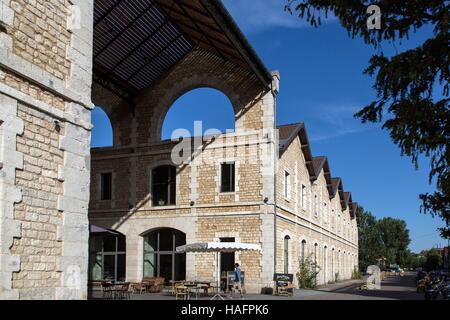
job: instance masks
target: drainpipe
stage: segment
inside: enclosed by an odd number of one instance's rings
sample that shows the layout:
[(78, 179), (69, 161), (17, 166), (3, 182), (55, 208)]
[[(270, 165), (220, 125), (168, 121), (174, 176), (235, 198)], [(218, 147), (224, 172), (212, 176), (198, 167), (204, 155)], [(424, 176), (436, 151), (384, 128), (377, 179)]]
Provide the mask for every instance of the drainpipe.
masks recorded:
[(277, 96), (279, 92), (279, 87), (280, 75), (278, 71), (271, 72), (273, 77), (272, 84), (272, 93), (274, 97), (274, 140), (275, 138), (274, 145), (274, 204), (274, 262), (274, 273), (276, 273), (277, 261), (277, 172), (278, 152), (279, 144), (277, 130)]

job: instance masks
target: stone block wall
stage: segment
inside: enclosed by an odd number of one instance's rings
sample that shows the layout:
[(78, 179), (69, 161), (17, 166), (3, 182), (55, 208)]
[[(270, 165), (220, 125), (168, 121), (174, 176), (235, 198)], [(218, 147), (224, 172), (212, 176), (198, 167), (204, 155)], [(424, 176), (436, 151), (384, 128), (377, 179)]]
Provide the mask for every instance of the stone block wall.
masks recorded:
[(0, 116), (1, 146), (0, 161), (3, 165), (0, 171), (0, 193), (1, 205), (0, 218), (1, 252), (0, 277), (0, 299), (87, 299), (88, 210), (89, 190), (91, 111), (93, 106), (91, 101), (93, 4), (92, 0), (54, 0), (48, 1), (0, 0), (0, 22), (3, 28), (0, 34)]
[[(317, 243), (316, 253), (317, 261), (320, 270), (318, 277), (318, 284), (323, 284), (335, 281), (335, 275), (339, 272), (339, 280), (350, 279), (352, 272), (357, 265), (358, 248), (357, 239), (357, 228), (356, 219), (351, 219), (349, 208), (342, 209), (339, 191), (331, 200), (329, 193), (323, 169), (317, 178), (312, 182), (306, 166), (306, 161), (302, 152), (300, 139), (296, 138), (282, 155), (279, 161), (277, 183), (277, 236), (276, 241), (277, 263), (276, 268), (278, 272), (285, 273), (285, 237), (289, 236), (288, 247), (288, 273), (296, 274), (299, 270), (300, 260), (302, 256), (302, 241), (306, 241), (306, 249), (305, 256), (314, 259), (314, 248)], [(287, 198), (284, 193), (285, 189), (285, 171), (290, 173), (290, 193)], [(306, 186), (306, 211), (302, 205), (301, 185)], [(318, 195), (319, 210), (317, 216), (313, 209), (314, 194)], [(338, 252), (343, 256), (339, 259)]]

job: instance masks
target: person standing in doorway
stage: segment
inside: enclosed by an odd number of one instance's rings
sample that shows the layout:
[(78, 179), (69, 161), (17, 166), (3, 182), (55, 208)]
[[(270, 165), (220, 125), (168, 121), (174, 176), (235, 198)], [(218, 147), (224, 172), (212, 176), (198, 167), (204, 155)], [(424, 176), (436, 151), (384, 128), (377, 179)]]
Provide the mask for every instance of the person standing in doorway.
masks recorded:
[(242, 272), (239, 264), (237, 263), (236, 262), (234, 271), (235, 275), (234, 286), (232, 292), (231, 290), (230, 298), (232, 298), (234, 291), (234, 290), (238, 290), (240, 294), (241, 298), (243, 298), (244, 297), (242, 285)]

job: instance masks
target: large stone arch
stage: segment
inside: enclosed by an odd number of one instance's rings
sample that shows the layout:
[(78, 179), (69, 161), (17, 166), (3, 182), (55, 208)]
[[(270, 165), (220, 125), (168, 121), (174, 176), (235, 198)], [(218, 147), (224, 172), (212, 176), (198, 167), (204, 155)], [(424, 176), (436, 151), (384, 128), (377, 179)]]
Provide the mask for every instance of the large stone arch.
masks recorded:
[[(237, 132), (245, 126), (245, 115), (249, 112), (258, 114), (260, 119), (260, 110), (252, 107), (260, 100), (262, 104), (262, 99), (267, 92), (253, 77), (250, 73), (241, 73), (234, 65), (225, 62), (219, 58), (198, 50), (194, 50), (172, 69), (168, 74), (152, 87), (144, 91), (135, 99), (137, 123), (136, 132), (136, 140), (137, 144), (151, 143), (160, 141), (164, 118), (170, 108), (176, 100), (189, 91), (200, 88), (210, 88), (218, 90), (228, 97), (233, 107), (235, 115), (235, 127)], [(255, 114), (251, 119), (259, 117)], [(259, 129), (261, 125), (253, 125)]]
[(130, 118), (129, 110), (129, 106), (119, 97), (115, 95), (103, 87), (95, 83), (94, 82), (93, 87), (92, 100), (95, 106), (103, 110), (108, 117), (112, 127), (113, 133), (113, 147), (121, 144), (120, 138), (123, 134), (121, 128), (121, 121), (125, 118)]
[(151, 141), (160, 141), (162, 136), (162, 129), (165, 117), (172, 106), (180, 97), (193, 90), (201, 88), (208, 88), (215, 89), (223, 93), (230, 101), (233, 107), (235, 118), (235, 126), (237, 131), (239, 124), (239, 120), (244, 106), (240, 99), (240, 95), (230, 86), (219, 77), (211, 74), (201, 73), (194, 76), (187, 76), (167, 89), (162, 99), (159, 100), (154, 106), (154, 111), (149, 128), (149, 133)]

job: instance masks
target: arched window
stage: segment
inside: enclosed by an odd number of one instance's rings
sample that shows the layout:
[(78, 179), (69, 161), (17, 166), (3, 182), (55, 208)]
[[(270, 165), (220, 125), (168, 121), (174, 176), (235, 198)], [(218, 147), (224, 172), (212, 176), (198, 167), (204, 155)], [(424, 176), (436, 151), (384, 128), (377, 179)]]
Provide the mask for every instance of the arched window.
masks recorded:
[(317, 275), (320, 270), (318, 264), (318, 245), (319, 244), (315, 243), (314, 248), (314, 253), (313, 251), (314, 259), (314, 263), (316, 275), (315, 276), (315, 282), (317, 285)]
[(92, 121), (93, 125), (92, 134), (92, 147), (96, 148), (101, 147), (109, 147), (113, 146), (113, 130), (111, 122), (107, 114), (99, 107), (95, 107), (92, 113)]
[(331, 257), (331, 269), (332, 281), (337, 281), (336, 276), (336, 274), (335, 269), (336, 271), (335, 262), (335, 257), (336, 251), (335, 253), (335, 248), (332, 248)]
[(287, 274), (289, 273), (289, 240), (291, 239), (287, 234), (284, 239), (284, 273)]
[(326, 246), (324, 246), (323, 267), (324, 283), (325, 284), (329, 283), (328, 282), (328, 271), (329, 273), (328, 266), (328, 247)]
[(301, 261), (304, 262), (306, 258), (306, 244), (307, 244), (306, 240), (303, 240), (301, 244)]
[(164, 165), (153, 169), (152, 174), (152, 192), (153, 206), (165, 206), (176, 205), (176, 167), (168, 165)]
[(164, 228), (151, 232), (144, 237), (144, 277), (160, 277), (165, 279), (166, 283), (173, 281), (185, 280), (186, 276), (186, 254), (176, 252), (176, 248), (186, 244), (186, 235), (182, 232), (174, 229)]
[(172, 139), (172, 135), (176, 132), (176, 138), (185, 137), (202, 136), (206, 134), (216, 133), (224, 133), (234, 131), (235, 127), (235, 116), (232, 104), (226, 95), (216, 89), (206, 88), (200, 88), (191, 91), (183, 95), (174, 103), (165, 117), (162, 129), (162, 140), (168, 140)]
[(317, 264), (318, 260), (317, 262), (318, 255), (318, 251), (317, 253), (318, 248), (318, 244), (316, 243), (315, 242), (314, 249), (314, 258), (313, 256), (314, 260), (314, 263)]

